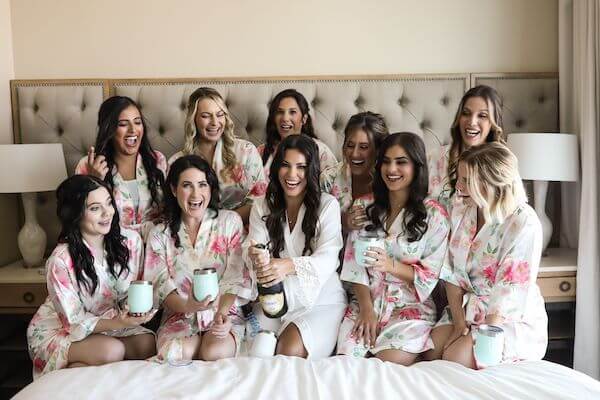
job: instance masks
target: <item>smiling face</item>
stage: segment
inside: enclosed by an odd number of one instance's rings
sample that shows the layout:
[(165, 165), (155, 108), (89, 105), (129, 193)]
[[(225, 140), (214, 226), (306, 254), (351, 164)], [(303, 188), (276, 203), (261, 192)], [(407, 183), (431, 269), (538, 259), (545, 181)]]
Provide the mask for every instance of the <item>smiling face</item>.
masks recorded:
[(178, 204), (182, 211), (182, 217), (194, 218), (202, 220), (206, 209), (210, 203), (211, 195), (211, 189), (204, 172), (196, 168), (188, 168), (181, 173), (178, 180), (177, 187), (171, 187), (172, 193), (176, 198)]
[(140, 112), (135, 106), (131, 105), (125, 109), (120, 113), (115, 134), (113, 138), (113, 144), (116, 151), (121, 154), (126, 155), (137, 155), (144, 133), (144, 129)]
[(278, 172), (278, 177), (286, 198), (290, 198), (305, 195), (307, 184), (307, 162), (303, 153), (295, 149), (286, 149), (282, 165)]
[(217, 103), (217, 102), (209, 98), (204, 98), (198, 102), (195, 120), (196, 128), (197, 128), (200, 140), (205, 140), (211, 142), (217, 142), (221, 137), (224, 131), (226, 123), (226, 113)]
[(361, 129), (357, 129), (348, 135), (344, 148), (344, 155), (346, 162), (350, 167), (352, 175), (359, 176), (363, 176), (370, 173), (375, 160), (375, 150), (370, 141), (367, 133)]
[(296, 100), (292, 97), (284, 97), (279, 103), (274, 117), (274, 121), (281, 139), (293, 134), (301, 134), (302, 127), (307, 120), (308, 116), (302, 114), (301, 110)]
[(492, 125), (491, 120), (491, 116), (494, 111), (492, 105), (487, 102), (483, 97), (470, 97), (465, 102), (459, 118), (459, 126), (461, 134), (461, 138), (463, 143), (466, 148), (483, 144), (486, 140), (490, 132)]
[(385, 152), (381, 166), (381, 175), (384, 182), (390, 192), (408, 190), (413, 179), (414, 175), (414, 163), (409, 157), (404, 148), (399, 145), (394, 145), (389, 148)]
[(79, 225), (82, 236), (89, 242), (95, 241), (94, 239), (108, 234), (111, 228), (112, 220), (115, 212), (109, 192), (104, 187), (100, 187), (90, 192), (89, 191), (85, 204), (85, 209)]

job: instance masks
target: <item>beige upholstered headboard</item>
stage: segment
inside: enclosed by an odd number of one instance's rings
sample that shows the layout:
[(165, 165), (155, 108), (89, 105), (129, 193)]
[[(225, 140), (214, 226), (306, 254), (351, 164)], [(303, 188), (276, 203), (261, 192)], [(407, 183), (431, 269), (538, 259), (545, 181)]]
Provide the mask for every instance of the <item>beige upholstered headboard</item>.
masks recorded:
[[(303, 93), (311, 105), (311, 113), (317, 136), (332, 148), (336, 156), (340, 157), (344, 126), (351, 115), (368, 110), (383, 114), (391, 131), (412, 131), (422, 136), (429, 150), (450, 141), (449, 129), (461, 97), (468, 88), (477, 84), (488, 84), (498, 89), (505, 101), (505, 128), (506, 132), (527, 131), (558, 131), (558, 79), (556, 74), (450, 74), (446, 75), (406, 75), (382, 76), (188, 79), (58, 80), (11, 81), (14, 134), (16, 143), (63, 143), (69, 173), (73, 172), (76, 163), (95, 141), (97, 111), (104, 98), (114, 94), (129, 96), (139, 103), (149, 128), (148, 134), (154, 147), (169, 156), (183, 147), (183, 128), (187, 98), (192, 91), (201, 86), (212, 86), (222, 94), (234, 121), (236, 134), (257, 144), (263, 141), (269, 101), (280, 91), (292, 87)], [(38, 214), (42, 225), (48, 234), (49, 247), (53, 245), (59, 230), (54, 216), (55, 210), (54, 194), (46, 193), (40, 196)]]

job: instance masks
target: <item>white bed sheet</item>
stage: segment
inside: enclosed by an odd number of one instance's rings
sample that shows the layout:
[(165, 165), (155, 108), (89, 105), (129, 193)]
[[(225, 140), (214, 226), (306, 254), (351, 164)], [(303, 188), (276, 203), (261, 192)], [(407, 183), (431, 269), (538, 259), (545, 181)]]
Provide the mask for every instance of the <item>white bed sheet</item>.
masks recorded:
[(196, 361), (189, 366), (177, 367), (142, 361), (126, 361), (103, 366), (59, 370), (44, 376), (18, 393), (14, 399), (77, 399), (81, 398), (112, 399), (196, 398), (205, 400), (210, 399), (377, 399), (414, 400), (433, 399), (525, 399), (530, 400), (553, 399), (600, 399), (600, 382), (573, 370), (547, 361), (527, 362), (499, 366), (480, 371), (469, 370), (459, 365), (445, 361), (423, 362), (407, 367), (382, 362), (376, 359), (360, 359), (341, 356), (314, 361), (291, 357), (278, 356), (269, 360), (244, 357), (213, 362)]

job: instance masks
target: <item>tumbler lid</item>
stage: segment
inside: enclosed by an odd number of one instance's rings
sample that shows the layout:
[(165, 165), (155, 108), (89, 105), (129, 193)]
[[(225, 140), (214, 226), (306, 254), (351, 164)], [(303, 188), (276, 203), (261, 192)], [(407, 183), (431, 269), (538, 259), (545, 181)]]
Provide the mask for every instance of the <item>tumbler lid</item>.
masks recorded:
[(147, 280), (135, 280), (131, 282), (130, 285), (152, 285), (152, 282)]
[(259, 330), (258, 334), (264, 333), (265, 334), (271, 335), (275, 337), (277, 337), (275, 332), (270, 330)]
[(195, 269), (194, 271), (194, 275), (201, 275), (217, 273), (215, 268), (204, 268), (202, 269)]
[(503, 334), (503, 329), (499, 327), (494, 325), (483, 324), (478, 327), (478, 333), (486, 336), (493, 337)]

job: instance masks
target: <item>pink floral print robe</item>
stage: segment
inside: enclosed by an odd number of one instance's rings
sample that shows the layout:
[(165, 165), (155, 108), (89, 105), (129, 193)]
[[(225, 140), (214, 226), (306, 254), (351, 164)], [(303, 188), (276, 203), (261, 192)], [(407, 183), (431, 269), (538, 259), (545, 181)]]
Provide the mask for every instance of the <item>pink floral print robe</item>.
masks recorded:
[[(35, 379), (51, 371), (67, 367), (69, 349), (72, 343), (80, 341), (91, 335), (99, 319), (112, 319), (118, 315), (120, 305), (126, 298), (131, 281), (138, 279), (143, 258), (143, 244), (138, 232), (121, 228), (121, 234), (125, 236), (130, 255), (128, 266), (129, 272), (125, 271), (117, 279), (111, 275), (105, 262), (105, 255), (94, 254), (92, 249), (88, 246), (94, 256), (94, 265), (98, 278), (98, 285), (94, 293), (90, 294), (84, 286), (78, 287), (72, 259), (67, 244), (58, 244), (46, 262), (47, 286), (49, 295), (33, 317), (27, 330), (28, 348), (33, 364), (33, 375)], [(147, 333), (152, 334), (150, 330), (140, 327), (134, 327), (119, 330), (102, 332), (102, 334), (118, 337), (124, 337)], [(120, 266), (116, 266), (117, 273)]]
[[(233, 293), (239, 297), (228, 312), (233, 324), (232, 331), (238, 351), (244, 336), (245, 322), (240, 308), (251, 296), (251, 280), (242, 258), (241, 244), (244, 239), (244, 230), (240, 216), (233, 211), (219, 210), (217, 217), (214, 210), (207, 209), (198, 233), (195, 246), (192, 243), (182, 222), (178, 234), (181, 248), (176, 247), (169, 228), (161, 224), (156, 226), (150, 234), (147, 244), (144, 268), (144, 278), (153, 282), (157, 304), (161, 304), (174, 289), (185, 298), (193, 293), (193, 270), (200, 268), (215, 268), (219, 279), (219, 294)], [(194, 314), (185, 314), (177, 313), (165, 308), (159, 330), (157, 342), (158, 361), (183, 359), (183, 339), (208, 330), (213, 320), (217, 304), (215, 300), (213, 309), (198, 312)]]
[[(542, 236), (541, 224), (534, 210), (528, 204), (522, 204), (501, 223), (493, 222), (484, 224), (477, 234), (477, 206), (465, 204), (459, 198), (453, 201), (451, 216), (452, 235), (450, 239), (447, 260), (441, 275), (442, 279), (461, 287), (465, 292), (463, 301), (467, 322), (470, 326), (474, 338), (478, 326), (483, 323), (487, 315), (497, 315), (503, 317), (505, 321), (499, 326), (504, 330), (505, 342), (503, 356), (503, 361), (527, 360), (539, 360), (544, 356), (547, 344), (547, 317), (543, 299), (536, 281), (541, 256)], [(453, 323), (447, 307), (438, 325)]]
[(356, 201), (361, 202), (365, 207), (373, 203), (374, 200), (373, 193), (369, 193), (356, 199), (353, 198), (352, 191), (352, 175), (349, 167), (345, 162), (341, 162), (336, 165), (323, 170), (320, 176), (320, 186), (323, 191), (330, 194), (336, 198), (340, 205), (340, 210), (342, 213), (347, 211)]
[[(245, 205), (250, 204), (257, 199), (263, 197), (266, 191), (267, 183), (264, 175), (261, 158), (256, 148), (251, 142), (236, 138), (234, 141), (234, 146), (233, 150), (236, 157), (236, 163), (233, 169), (233, 176), (229, 176), (224, 180), (221, 173), (224, 167), (223, 158), (223, 141), (219, 140), (216, 146), (213, 159), (212, 167), (215, 171), (219, 182), (220, 200), (220, 208), (228, 210), (233, 210)], [(169, 159), (169, 166), (177, 159), (185, 155), (181, 150)]]
[(397, 261), (412, 266), (415, 271), (414, 282), (410, 284), (388, 273), (382, 273), (358, 264), (355, 257), (353, 244), (357, 237), (357, 231), (351, 232), (348, 238), (341, 275), (341, 279), (345, 281), (369, 286), (373, 304), (378, 320), (378, 334), (374, 348), (365, 347), (361, 340), (358, 344), (350, 335), (359, 311), (358, 299), (353, 298), (346, 311), (340, 330), (338, 340), (338, 354), (344, 354), (363, 357), (369, 352), (375, 354), (384, 350), (395, 349), (413, 353), (421, 353), (434, 347), (429, 335), (436, 321), (436, 307), (430, 296), (437, 283), (446, 252), (449, 229), (448, 215), (440, 204), (432, 200), (426, 200), (428, 230), (419, 241), (408, 242), (402, 226), (404, 215), (403, 209), (393, 223), (386, 241), (386, 252)]
[[(160, 219), (162, 213), (161, 209), (152, 203), (151, 193), (148, 184), (148, 177), (142, 161), (142, 157), (138, 153), (136, 164), (136, 180), (138, 185), (139, 199), (139, 206), (135, 208), (134, 202), (127, 185), (119, 173), (115, 164), (112, 171), (114, 187), (113, 192), (121, 225), (130, 229), (134, 229), (141, 234), (145, 241), (149, 232)], [(162, 171), (166, 179), (167, 164), (165, 156), (158, 151), (154, 151), (154, 155), (157, 163), (157, 168)], [(89, 175), (88, 171), (87, 156), (81, 159), (78, 163), (75, 170), (75, 174)], [(162, 201), (162, 191), (159, 186), (157, 189)]]

